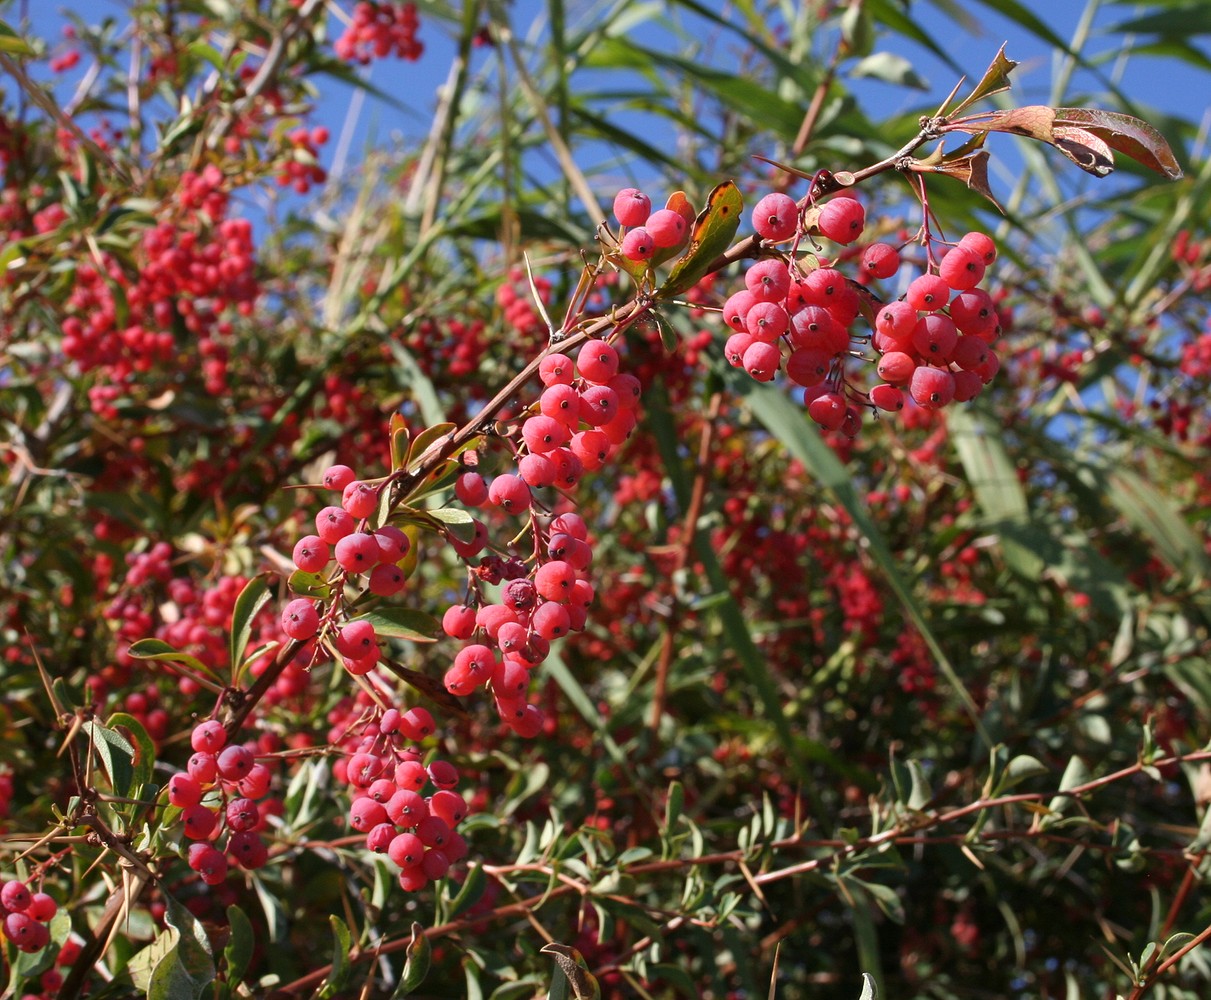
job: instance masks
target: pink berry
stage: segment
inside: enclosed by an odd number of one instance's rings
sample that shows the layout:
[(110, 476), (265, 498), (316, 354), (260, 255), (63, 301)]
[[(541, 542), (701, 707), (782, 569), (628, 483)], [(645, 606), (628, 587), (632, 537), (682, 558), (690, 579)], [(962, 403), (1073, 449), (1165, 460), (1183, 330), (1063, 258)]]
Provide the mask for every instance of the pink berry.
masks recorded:
[(377, 488), (356, 479), (345, 486), (342, 496), (342, 507), (354, 518), (360, 520), (371, 516), (377, 508), (379, 499)]
[(900, 260), (898, 251), (889, 244), (881, 243), (871, 243), (863, 252), (861, 263), (861, 270), (873, 278), (884, 279), (892, 277), (899, 268)]
[(643, 227), (646, 231), (657, 248), (662, 249), (680, 246), (684, 242), (687, 235), (687, 228), (685, 220), (678, 212), (668, 209), (661, 209), (652, 213), (644, 223)]
[(353, 469), (345, 465), (338, 464), (330, 467), (323, 473), (322, 480), (324, 486), (332, 490), (343, 491), (347, 485), (357, 477)]
[(305, 573), (321, 573), (328, 563), (330, 558), (330, 547), (317, 535), (307, 535), (300, 539), (296, 544), (293, 551), (293, 560), (296, 566)]
[(356, 527), (356, 521), (354, 517), (341, 507), (333, 506), (327, 506), (317, 513), (315, 521), (317, 535), (324, 541), (330, 544), (334, 544), (354, 531)]
[(955, 391), (955, 381), (952, 373), (945, 369), (922, 365), (914, 371), (910, 385), (910, 393), (915, 401), (925, 409), (939, 409), (952, 401)]
[(215, 754), (227, 744), (227, 736), (225, 728), (217, 720), (211, 719), (203, 722), (194, 727), (191, 733), (191, 746), (195, 751)]
[(617, 350), (606, 341), (597, 339), (585, 342), (581, 347), (576, 360), (576, 368), (582, 376), (591, 382), (606, 385), (618, 372), (619, 360)]
[(467, 506), (478, 507), (487, 502), (488, 496), (487, 484), (480, 473), (469, 471), (461, 474), (455, 481), (455, 493), (460, 502)]
[(290, 638), (299, 641), (305, 641), (313, 637), (319, 629), (319, 615), (312, 600), (302, 598), (297, 598), (288, 603), (282, 613), (281, 624), (283, 632)]
[(817, 225), (822, 235), (835, 242), (845, 244), (852, 242), (861, 235), (865, 224), (865, 212), (861, 203), (851, 198), (838, 197), (830, 201), (822, 208), (818, 217)]
[(775, 192), (764, 196), (753, 209), (752, 220), (755, 231), (764, 239), (773, 242), (779, 242), (790, 239), (795, 235), (798, 219), (798, 207), (794, 200), (784, 193)]
[(495, 505), (508, 512), (521, 513), (530, 508), (531, 496), (529, 486), (520, 477), (513, 474), (504, 474), (495, 478), (489, 490), (489, 500)]
[(651, 202), (649, 197), (637, 189), (633, 188), (623, 188), (615, 197), (613, 205), (614, 216), (620, 225), (627, 227), (642, 226), (647, 219), (651, 212)]
[(649, 260), (653, 257), (657, 248), (654, 240), (645, 228), (641, 226), (628, 231), (621, 241), (621, 253), (628, 259), (636, 262)]

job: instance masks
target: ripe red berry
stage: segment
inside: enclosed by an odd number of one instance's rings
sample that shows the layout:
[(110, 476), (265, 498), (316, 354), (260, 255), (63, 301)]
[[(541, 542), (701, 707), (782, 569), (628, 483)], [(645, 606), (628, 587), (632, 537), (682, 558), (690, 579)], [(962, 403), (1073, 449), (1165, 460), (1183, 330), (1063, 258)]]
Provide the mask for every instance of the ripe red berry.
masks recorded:
[(914, 371), (910, 385), (910, 393), (915, 401), (925, 409), (939, 409), (953, 400), (955, 389), (955, 382), (952, 373), (945, 369), (921, 365)]
[(581, 347), (576, 360), (576, 368), (582, 376), (591, 382), (602, 384), (607, 384), (618, 373), (619, 359), (616, 349), (606, 341), (597, 339), (585, 342)]
[(255, 757), (249, 749), (240, 745), (234, 745), (224, 748), (217, 758), (217, 764), (219, 775), (228, 781), (235, 782), (243, 778), (248, 774), (255, 763)]
[(884, 383), (873, 386), (868, 393), (872, 403), (880, 409), (887, 411), (898, 411), (904, 407), (904, 397), (902, 391), (895, 386)]
[(784, 302), (788, 293), (791, 279), (787, 265), (779, 258), (766, 258), (757, 262), (745, 272), (745, 282), (747, 290), (759, 301)]
[(985, 274), (985, 265), (979, 254), (972, 249), (960, 245), (950, 249), (942, 259), (939, 268), (939, 276), (955, 291), (966, 291), (977, 286)]
[(460, 502), (467, 506), (478, 507), (488, 501), (488, 487), (481, 474), (469, 471), (461, 474), (455, 481), (455, 493)]
[(958, 245), (969, 249), (976, 253), (986, 266), (990, 265), (996, 260), (997, 254), (996, 246), (992, 238), (981, 232), (971, 232), (964, 235), (960, 240)]
[(923, 274), (912, 281), (907, 289), (905, 300), (914, 309), (925, 312), (932, 312), (942, 309), (949, 299), (950, 287), (944, 279), (934, 274)]
[(899, 268), (900, 260), (899, 253), (893, 246), (883, 243), (872, 243), (864, 249), (861, 261), (861, 270), (875, 279), (884, 279), (892, 277)]
[(334, 556), (339, 566), (348, 573), (360, 574), (369, 572), (378, 563), (380, 556), (380, 549), (375, 536), (367, 532), (354, 532), (338, 540), (334, 547)]
[(549, 386), (556, 384), (571, 384), (574, 377), (574, 367), (572, 359), (566, 355), (559, 353), (553, 353), (545, 356), (540, 363), (539, 370), (539, 376), (544, 385)]
[(630, 230), (623, 237), (620, 248), (623, 256), (632, 261), (646, 261), (653, 257), (657, 248), (655, 242), (645, 227), (640, 226)]
[(798, 219), (798, 208), (796, 202), (785, 193), (776, 192), (766, 195), (757, 203), (752, 212), (752, 220), (755, 231), (764, 239), (773, 242), (779, 242), (790, 239), (795, 235)]
[(686, 239), (688, 232), (685, 220), (678, 212), (668, 209), (662, 209), (651, 213), (643, 225), (655, 246), (660, 249), (680, 246)]
[(520, 513), (530, 508), (531, 496), (529, 486), (519, 476), (512, 474), (505, 474), (495, 477), (489, 489), (489, 501), (507, 512)]
[(838, 243), (847, 244), (858, 238), (864, 229), (865, 221), (865, 211), (861, 203), (852, 198), (838, 197), (830, 201), (821, 208), (816, 226), (825, 237)]
[(299, 641), (305, 641), (313, 637), (317, 633), (319, 626), (319, 615), (312, 600), (298, 597), (287, 604), (282, 613), (281, 624), (283, 632), (290, 638)]
[(807, 407), (810, 418), (828, 430), (839, 430), (846, 418), (847, 405), (843, 396), (835, 391), (827, 391), (811, 400)]
[(757, 381), (766, 382), (771, 381), (776, 375), (781, 365), (781, 351), (777, 344), (760, 341), (755, 341), (745, 350), (742, 360), (742, 367)]
[(222, 724), (212, 719), (201, 722), (192, 729), (191, 736), (191, 746), (195, 751), (215, 754), (226, 745), (227, 739), (226, 731)]
[(348, 466), (338, 464), (330, 467), (322, 474), (322, 482), (325, 487), (332, 490), (343, 491), (348, 484), (357, 478), (354, 470)]
[(651, 202), (649, 197), (637, 189), (633, 188), (623, 188), (615, 197), (613, 205), (613, 213), (620, 225), (628, 227), (641, 226), (647, 219), (651, 211)]
[(296, 544), (293, 551), (293, 560), (296, 566), (301, 570), (308, 573), (321, 573), (328, 563), (330, 558), (330, 547), (317, 535), (307, 535), (300, 539)]
[(747, 332), (747, 313), (757, 300), (756, 296), (746, 288), (732, 294), (724, 304), (722, 312), (724, 321), (729, 327), (738, 332)]

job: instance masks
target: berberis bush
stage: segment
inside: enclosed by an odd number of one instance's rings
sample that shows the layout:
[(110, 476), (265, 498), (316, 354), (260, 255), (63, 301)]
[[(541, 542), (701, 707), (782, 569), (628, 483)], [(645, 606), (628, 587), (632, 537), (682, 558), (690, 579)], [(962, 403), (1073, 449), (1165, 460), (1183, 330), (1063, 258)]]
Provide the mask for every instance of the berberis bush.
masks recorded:
[[(0, 735), (0, 900), (8, 997), (727, 997), (1204, 996), (1208, 988), (1207, 821), (1209, 397), (1207, 162), (1184, 178), (1177, 157), (1198, 134), (1179, 93), (1155, 114), (1132, 94), (1125, 56), (1110, 83), (1077, 38), (1058, 61), (1051, 104), (1024, 104), (1005, 51), (945, 96), (914, 96), (929, 59), (956, 73), (973, 47), (946, 49), (924, 12), (876, 2), (601, 7), (306, 0), (131, 2), (105, 9), (0, 3), (0, 222), (3, 702)], [(1175, 5), (1157, 3), (1105, 32), (1171, 38)], [(1016, 25), (1058, 42), (1042, 19), (1013, 7)], [(1155, 48), (1199, 74), (1194, 48)]]

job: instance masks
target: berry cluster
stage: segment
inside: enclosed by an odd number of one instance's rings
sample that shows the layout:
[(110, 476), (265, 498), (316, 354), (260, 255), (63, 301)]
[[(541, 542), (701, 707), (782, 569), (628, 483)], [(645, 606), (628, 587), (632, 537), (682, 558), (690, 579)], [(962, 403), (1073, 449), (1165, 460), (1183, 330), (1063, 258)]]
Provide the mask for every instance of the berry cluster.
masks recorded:
[(57, 904), (51, 895), (41, 892), (31, 893), (25, 882), (18, 880), (9, 880), (0, 885), (0, 917), (3, 921), (3, 935), (22, 951), (28, 953), (40, 951), (51, 940), (47, 925), (58, 911)]
[(688, 243), (696, 215), (684, 201), (653, 211), (650, 197), (636, 188), (625, 188), (618, 192), (613, 203), (613, 213), (622, 229), (619, 247), (624, 257), (634, 262), (647, 262), (658, 256), (667, 257)]
[[(584, 627), (595, 590), (586, 575), (593, 555), (585, 522), (572, 511), (551, 516), (534, 494), (546, 488), (573, 490), (585, 472), (603, 468), (636, 426), (641, 384), (635, 376), (619, 371), (619, 354), (607, 340), (593, 339), (582, 344), (574, 360), (563, 353), (548, 353), (538, 367), (544, 391), (521, 422), (516, 471), (501, 473), (488, 482), (475, 468), (462, 472), (455, 485), (456, 496), (468, 508), (494, 507), (507, 514), (529, 517), (535, 548), (531, 562), (490, 554), (470, 569), (471, 600), (449, 607), (442, 618), (446, 634), (466, 642), (443, 679), (448, 691), (461, 697), (482, 686), (490, 689), (500, 718), (521, 736), (536, 736), (543, 724), (542, 710), (526, 701), (532, 669), (546, 658), (552, 641)], [(487, 529), (477, 520), (475, 537), (469, 542), (454, 541), (455, 550), (467, 561), (477, 557), (486, 544)], [(488, 601), (481, 591), (483, 584), (500, 585), (499, 601)]]
[[(268, 860), (268, 850), (258, 831), (263, 827), (263, 818), (256, 800), (264, 798), (269, 791), (271, 772), (267, 766), (257, 762), (252, 750), (242, 745), (228, 744), (225, 728), (214, 719), (196, 725), (191, 734), (191, 745), (195, 752), (188, 761), (186, 771), (174, 774), (166, 786), (169, 804), (180, 809), (185, 836), (192, 841), (187, 853), (188, 864), (209, 886), (224, 882), (228, 872), (228, 856), (245, 869), (261, 868)], [(214, 844), (226, 828), (228, 834), (225, 850), (219, 850)]]
[(366, 835), (366, 848), (377, 854), (385, 854), (400, 868), (399, 885), (406, 891), (419, 891), (430, 881), (444, 877), (450, 866), (467, 855), (466, 841), (455, 829), (469, 811), (463, 798), (455, 789), (459, 780), (458, 770), (446, 760), (434, 759), (425, 765), (419, 748), (413, 745), (435, 732), (435, 721), (425, 708), (415, 707), (402, 712), (393, 708), (383, 711), (377, 720), (367, 724), (353, 754), (337, 763), (337, 777), (348, 782), (352, 799), (348, 814), (350, 827)]
[[(860, 237), (866, 225), (863, 206), (852, 197), (838, 197), (805, 214), (791, 197), (777, 192), (763, 197), (752, 212), (755, 232), (770, 244), (795, 241), (790, 252), (770, 250), (744, 273), (745, 288), (730, 295), (723, 307), (723, 319), (733, 332), (724, 347), (728, 362), (760, 381), (771, 381), (785, 364), (786, 375), (805, 390), (804, 400), (811, 418), (824, 428), (853, 436), (860, 426), (862, 409), (894, 411), (904, 408), (906, 393), (919, 406), (929, 410), (976, 397), (1000, 365), (990, 345), (1000, 333), (997, 312), (990, 295), (976, 287), (997, 255), (993, 240), (981, 233), (969, 233), (935, 259), (934, 242), (925, 234), (926, 271), (906, 283), (902, 297), (881, 306), (873, 315), (873, 335), (850, 331), (865, 309), (868, 321), (878, 302), (863, 287), (872, 280), (888, 281), (901, 271), (901, 250), (880, 241), (866, 245), (858, 261), (860, 282), (844, 275), (833, 260), (796, 250), (811, 228), (836, 244), (847, 245)], [(852, 361), (869, 361), (860, 348), (869, 343), (878, 354), (877, 373), (882, 381), (865, 390), (853, 380)]]
[(287, 157), (276, 178), (278, 185), (283, 187), (291, 186), (297, 194), (307, 194), (313, 185), (322, 184), (327, 178), (327, 171), (318, 163), (318, 147), (326, 144), (329, 138), (329, 130), (321, 125), (310, 129), (304, 128), (293, 129), (287, 136), (289, 147)]
[(416, 36), (420, 24), (415, 3), (409, 2), (373, 2), (362, 0), (354, 8), (352, 18), (344, 32), (333, 45), (338, 58), (364, 65), (368, 64), (375, 58), (383, 58), (393, 55), (399, 58), (412, 61), (418, 60), (423, 53), (423, 44)]

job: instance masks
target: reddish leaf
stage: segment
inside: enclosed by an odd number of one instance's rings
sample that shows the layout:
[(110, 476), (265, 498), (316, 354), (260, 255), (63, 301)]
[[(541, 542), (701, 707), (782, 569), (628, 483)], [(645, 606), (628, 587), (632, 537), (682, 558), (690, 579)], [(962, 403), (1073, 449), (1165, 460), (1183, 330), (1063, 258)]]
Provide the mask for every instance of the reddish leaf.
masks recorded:
[(1084, 170), (1097, 176), (1106, 176), (1114, 170), (1113, 154), (1109, 146), (1096, 135), (1083, 129), (1057, 125), (1053, 129), (1053, 144), (1070, 159)]
[(930, 172), (943, 174), (957, 178), (971, 189), (981, 194), (990, 201), (1003, 213), (1003, 209), (992, 193), (988, 178), (988, 162), (991, 154), (981, 149), (967, 155), (955, 156), (938, 163), (928, 163), (924, 161), (918, 161), (909, 168), (918, 173)]
[(1099, 137), (1110, 147), (1149, 168), (1171, 179), (1177, 179), (1184, 175), (1170, 147), (1160, 132), (1147, 122), (1129, 115), (1096, 109), (1068, 108), (1056, 108), (1056, 124), (1076, 126)]
[(951, 115), (958, 114), (975, 102), (984, 98), (1009, 89), (1009, 75), (1019, 63), (1007, 58), (1004, 53), (1005, 45), (1003, 44), (979, 83), (968, 96), (949, 112), (942, 112)]

